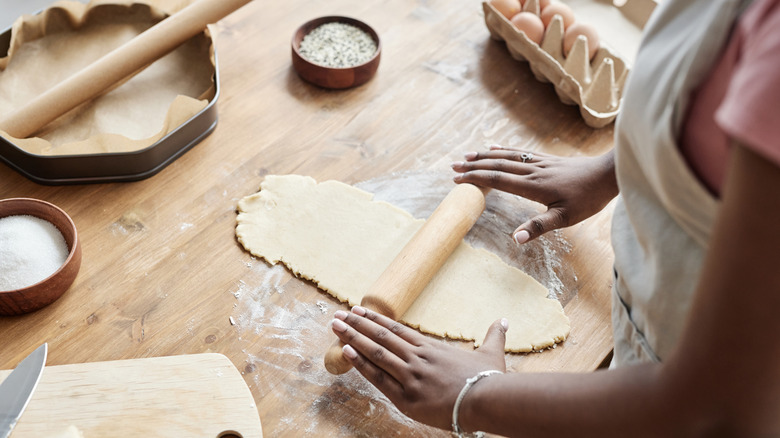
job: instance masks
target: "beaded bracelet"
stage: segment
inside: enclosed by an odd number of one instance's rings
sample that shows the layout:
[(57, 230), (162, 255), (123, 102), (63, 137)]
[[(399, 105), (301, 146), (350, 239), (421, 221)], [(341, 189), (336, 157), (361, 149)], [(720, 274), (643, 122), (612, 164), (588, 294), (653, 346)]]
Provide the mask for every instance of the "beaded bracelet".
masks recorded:
[(469, 433), (467, 434), (462, 431), (458, 423), (458, 415), (460, 406), (470, 388), (477, 382), (483, 378), (497, 374), (503, 374), (503, 372), (496, 370), (486, 370), (479, 373), (473, 377), (467, 379), (455, 402), (453, 409), (452, 420), (453, 436), (460, 438), (464, 438), (474, 436), (478, 437), (485, 435), (480, 432), (473, 434)]

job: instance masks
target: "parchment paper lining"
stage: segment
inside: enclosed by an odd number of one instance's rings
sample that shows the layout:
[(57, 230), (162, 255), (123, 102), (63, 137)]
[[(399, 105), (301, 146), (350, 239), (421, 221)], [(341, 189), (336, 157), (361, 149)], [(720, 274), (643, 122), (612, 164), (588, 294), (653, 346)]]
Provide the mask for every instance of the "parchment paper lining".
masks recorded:
[[(76, 155), (136, 151), (150, 146), (206, 107), (215, 94), (214, 74), (215, 70), (214, 50), (210, 31), (205, 31), (100, 97), (77, 108), (55, 121), (31, 138), (19, 139), (0, 132), (10, 142), (29, 153), (41, 155)], [(164, 12), (147, 4), (114, 1), (94, 1), (86, 5), (78, 2), (60, 1), (36, 16), (24, 15), (13, 24), (11, 42), (7, 57), (0, 58), (0, 114), (7, 114), (155, 24), (166, 16)]]

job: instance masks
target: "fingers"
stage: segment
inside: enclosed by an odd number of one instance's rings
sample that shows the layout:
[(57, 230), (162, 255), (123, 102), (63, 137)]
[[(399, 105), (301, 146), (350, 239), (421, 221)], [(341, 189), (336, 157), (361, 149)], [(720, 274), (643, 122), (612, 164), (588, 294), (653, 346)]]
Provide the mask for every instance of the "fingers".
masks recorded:
[(482, 170), (485, 171), (492, 171), (508, 173), (516, 175), (525, 175), (530, 173), (533, 168), (520, 160), (515, 160), (512, 158), (506, 158), (494, 157), (494, 158), (463, 162), (457, 162), (452, 164), (452, 168), (457, 172), (462, 173), (473, 172)]
[(344, 356), (369, 380), (378, 385), (389, 379), (397, 380), (401, 377), (405, 362), (386, 348), (361, 333), (340, 319), (334, 319), (332, 325), (333, 332), (346, 344), (343, 350)]
[[(402, 335), (409, 339), (408, 332), (412, 331), (401, 324), (380, 315), (375, 312), (366, 312), (362, 307), (351, 313), (340, 311), (335, 312), (332, 327), (335, 334), (353, 350), (345, 349), (345, 356), (352, 359), (351, 362), (361, 362), (365, 360), (372, 364), (363, 364), (365, 371), (376, 374), (376, 368), (384, 371), (397, 380), (401, 380), (406, 367), (406, 363), (416, 345), (408, 342)], [(356, 353), (353, 358), (349, 357), (351, 352)], [(376, 380), (383, 378), (375, 376)]]
[(377, 312), (373, 311), (361, 306), (353, 306), (352, 313), (365, 318), (387, 329), (397, 336), (411, 344), (418, 346), (425, 340), (425, 337), (416, 331), (411, 329), (403, 324)]
[(506, 341), (506, 333), (508, 329), (508, 321), (504, 318), (493, 323), (488, 330), (483, 343), (478, 350), (483, 353), (500, 355), (503, 358)]
[[(471, 183), (483, 187), (490, 187), (505, 192), (525, 197), (532, 198), (528, 193), (528, 185), (522, 174), (517, 174), (503, 170), (468, 170), (455, 176), (453, 179), (456, 183)], [(453, 169), (460, 172), (454, 165)]]
[(403, 392), (403, 388), (397, 379), (380, 367), (376, 365), (362, 356), (350, 345), (346, 344), (343, 348), (343, 354), (359, 373), (364, 376), (367, 380), (392, 400), (396, 400)]
[(566, 210), (562, 208), (551, 207), (545, 212), (532, 218), (518, 227), (512, 235), (517, 244), (522, 244), (532, 240), (550, 231), (568, 226), (570, 222)]
[(458, 173), (454, 178), (455, 183), (470, 183), (480, 186), (493, 188), (506, 192), (526, 197), (535, 198), (533, 191), (537, 190), (536, 179), (532, 177), (539, 167), (544, 167), (548, 156), (544, 154), (539, 154), (507, 149), (498, 149), (485, 152), (470, 152), (465, 155), (466, 161), (452, 163), (452, 169)]
[(463, 155), (467, 163), (475, 163), (486, 160), (496, 160), (501, 159), (521, 163), (540, 162), (554, 156), (539, 152), (531, 152), (527, 150), (522, 150), (500, 147), (502, 146), (492, 145), (489, 151), (477, 152), (468, 152)]

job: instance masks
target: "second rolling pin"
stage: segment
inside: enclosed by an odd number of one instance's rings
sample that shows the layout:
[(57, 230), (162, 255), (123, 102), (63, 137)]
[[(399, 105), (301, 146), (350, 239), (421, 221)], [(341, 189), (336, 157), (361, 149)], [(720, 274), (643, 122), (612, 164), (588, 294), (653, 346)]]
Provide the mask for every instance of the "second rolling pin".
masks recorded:
[(218, 21), (249, 2), (251, 0), (197, 0), (177, 13), (163, 20), (85, 68), (29, 102), (13, 114), (0, 120), (0, 129), (17, 138), (26, 138), (65, 113), (109, 90), (113, 85), (144, 68), (205, 29), (207, 25)]
[[(471, 184), (459, 184), (448, 194), (422, 226), (372, 285), (361, 301), (361, 305), (394, 319), (401, 317), (411, 305), (456, 248), (485, 209), (485, 191)], [(326, 369), (333, 374), (343, 374), (350, 369), (351, 365), (343, 355), (341, 342), (337, 340), (326, 352), (324, 360)]]

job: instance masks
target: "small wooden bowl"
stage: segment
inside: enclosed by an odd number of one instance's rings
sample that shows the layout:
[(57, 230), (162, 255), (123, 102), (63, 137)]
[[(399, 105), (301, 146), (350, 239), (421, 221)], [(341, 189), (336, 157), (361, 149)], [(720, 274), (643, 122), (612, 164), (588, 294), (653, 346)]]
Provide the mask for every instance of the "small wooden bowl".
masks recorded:
[[(293, 67), (301, 78), (317, 86), (330, 89), (342, 89), (354, 87), (364, 84), (374, 76), (379, 65), (381, 54), (381, 43), (378, 34), (368, 25), (356, 19), (342, 16), (327, 16), (314, 19), (304, 24), (296, 30), (292, 38), (292, 57)], [(377, 49), (372, 58), (362, 64), (344, 68), (334, 68), (313, 63), (302, 56), (299, 51), (301, 42), (308, 33), (319, 26), (331, 22), (337, 22), (352, 25), (366, 32), (376, 43)]]
[(28, 198), (13, 198), (0, 201), (0, 218), (15, 215), (30, 215), (46, 220), (54, 225), (62, 234), (70, 251), (63, 265), (54, 273), (42, 281), (24, 288), (10, 291), (0, 291), (0, 316), (11, 316), (25, 314), (39, 309), (55, 301), (67, 291), (75, 279), (80, 268), (82, 255), (77, 230), (71, 218), (62, 210), (53, 204), (40, 200)]

